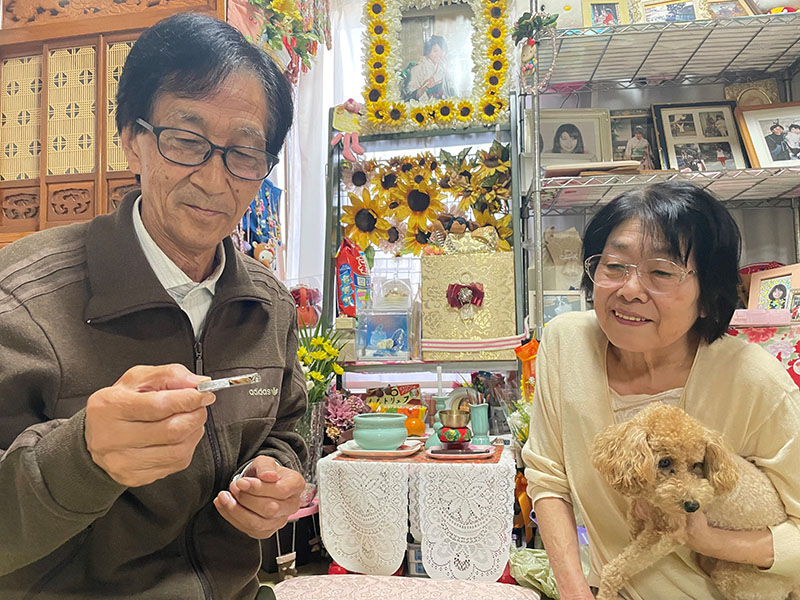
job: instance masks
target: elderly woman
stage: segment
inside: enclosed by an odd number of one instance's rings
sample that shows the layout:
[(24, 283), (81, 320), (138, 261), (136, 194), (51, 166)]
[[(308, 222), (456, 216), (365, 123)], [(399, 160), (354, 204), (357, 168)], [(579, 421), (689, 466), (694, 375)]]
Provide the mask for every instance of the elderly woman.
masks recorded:
[[(761, 348), (725, 334), (736, 304), (740, 237), (737, 226), (725, 208), (708, 193), (688, 184), (664, 183), (624, 193), (599, 211), (587, 227), (584, 242), (585, 273), (582, 286), (594, 299), (594, 311), (561, 315), (548, 323), (537, 359), (537, 382), (531, 417), (531, 435), (523, 451), (530, 496), (562, 600), (590, 599), (603, 566), (622, 551), (630, 540), (626, 521), (627, 501), (611, 489), (590, 463), (591, 444), (596, 434), (614, 423), (627, 420), (648, 403), (657, 402), (679, 406), (708, 427), (721, 432), (737, 453), (753, 462), (766, 473), (779, 492), (791, 519), (773, 528), (739, 533), (710, 527), (702, 511), (689, 515), (689, 543), (631, 579), (623, 597), (636, 600), (717, 599), (722, 597), (698, 565), (695, 553), (752, 565), (798, 578), (800, 563), (800, 392), (778, 362)], [(587, 583), (581, 570), (574, 513), (582, 515), (589, 537), (592, 573)]]

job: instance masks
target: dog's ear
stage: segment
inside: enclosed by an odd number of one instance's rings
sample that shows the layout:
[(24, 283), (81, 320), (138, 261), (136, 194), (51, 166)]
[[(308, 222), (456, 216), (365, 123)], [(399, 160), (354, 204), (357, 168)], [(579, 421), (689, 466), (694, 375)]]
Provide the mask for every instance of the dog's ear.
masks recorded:
[(706, 448), (704, 462), (704, 471), (705, 475), (717, 494), (723, 494), (732, 490), (735, 486), (738, 480), (738, 472), (731, 456), (730, 451), (726, 448), (720, 435), (714, 432), (708, 432), (706, 439)]
[(592, 460), (594, 467), (603, 475), (612, 488), (626, 496), (637, 496), (654, 484), (656, 475), (655, 458), (649, 445), (645, 429), (637, 424), (630, 421), (607, 428), (595, 437)]

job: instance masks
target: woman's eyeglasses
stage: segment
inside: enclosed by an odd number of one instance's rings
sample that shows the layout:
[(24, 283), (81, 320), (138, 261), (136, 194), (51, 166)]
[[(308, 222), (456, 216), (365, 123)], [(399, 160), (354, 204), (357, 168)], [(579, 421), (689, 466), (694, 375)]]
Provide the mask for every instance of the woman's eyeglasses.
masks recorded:
[(695, 274), (695, 270), (688, 270), (676, 263), (668, 259), (658, 258), (647, 259), (637, 264), (624, 263), (620, 258), (607, 254), (597, 254), (586, 259), (584, 263), (585, 272), (596, 286), (609, 288), (620, 286), (626, 282), (634, 270), (640, 282), (648, 291), (658, 294), (665, 294), (675, 291), (680, 284), (690, 275)]

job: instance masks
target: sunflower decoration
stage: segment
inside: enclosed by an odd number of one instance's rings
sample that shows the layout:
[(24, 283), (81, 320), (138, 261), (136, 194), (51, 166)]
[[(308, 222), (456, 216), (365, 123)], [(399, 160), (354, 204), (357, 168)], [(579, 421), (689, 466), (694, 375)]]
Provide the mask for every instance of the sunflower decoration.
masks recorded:
[(364, 95), (367, 100), (367, 103), (374, 104), (382, 100), (385, 96), (385, 86), (374, 85), (370, 85), (365, 89), (365, 93)]
[(387, 239), (380, 239), (379, 248), (384, 252), (396, 256), (402, 252), (405, 246), (407, 230), (407, 225), (401, 221), (393, 220), (389, 222), (389, 228), (387, 231)]
[(501, 42), (505, 38), (507, 33), (507, 29), (504, 23), (500, 22), (496, 22), (489, 25), (487, 34), (490, 44), (495, 43)]
[(400, 184), (404, 182), (413, 186), (417, 186), (422, 184), (431, 178), (430, 172), (426, 169), (416, 166), (412, 170), (403, 174)]
[(428, 222), (435, 220), (437, 213), (442, 211), (443, 207), (440, 190), (437, 185), (432, 185), (428, 180), (424, 180), (417, 184), (405, 178), (399, 184), (399, 193), (404, 201), (395, 213), (397, 219), (404, 220), (408, 218), (409, 231), (418, 228), (427, 229)]
[(384, 0), (371, 0), (368, 5), (368, 13), (370, 18), (374, 18), (378, 17), (382, 18), (386, 11), (385, 3)]
[(498, 96), (494, 96), (493, 101), (497, 107), (498, 112), (500, 112), (504, 110), (507, 106), (507, 102), (502, 98)]
[(370, 60), (373, 61), (377, 59), (384, 58), (388, 55), (391, 47), (386, 37), (377, 37), (371, 41), (370, 48)]
[(479, 116), (484, 122), (489, 123), (495, 120), (499, 113), (493, 97), (484, 97), (479, 106)]
[(504, 74), (507, 68), (507, 64), (505, 58), (501, 56), (500, 57), (496, 57), (491, 60), (488, 69), (488, 73)]
[(405, 250), (411, 253), (415, 256), (420, 256), (423, 252), (426, 246), (429, 244), (431, 233), (427, 228), (416, 226), (409, 228), (405, 237)]
[(429, 114), (427, 110), (423, 108), (418, 107), (413, 109), (410, 114), (410, 120), (416, 125), (422, 127), (426, 125), (430, 121)]
[(372, 173), (374, 169), (374, 163), (371, 161), (349, 163), (345, 161), (341, 177), (342, 181), (349, 192), (360, 193), (364, 187), (368, 185), (372, 177)]
[(371, 198), (369, 190), (364, 188), (361, 199), (355, 194), (349, 193), (350, 205), (343, 207), (344, 215), (341, 222), (346, 225), (344, 235), (357, 244), (365, 251), (370, 244), (378, 245), (381, 239), (385, 239), (390, 226), (383, 215), (382, 205), (378, 198)]
[(370, 83), (370, 89), (375, 88), (385, 88), (388, 78), (385, 69), (375, 69), (370, 71), (369, 75)]
[(416, 166), (425, 171), (429, 177), (438, 178), (439, 170), (441, 166), (441, 161), (430, 152), (425, 152), (420, 154), (415, 158)]
[(401, 156), (399, 157), (393, 157), (388, 160), (389, 167), (396, 172), (398, 172), (402, 175), (414, 169), (416, 165), (413, 157), (405, 156)]
[(462, 101), (457, 104), (455, 118), (463, 122), (469, 121), (473, 115), (473, 109), (472, 104), (468, 101)]
[(502, 18), (503, 14), (503, 5), (500, 3), (490, 3), (486, 5), (484, 10), (484, 14), (487, 20), (492, 21), (498, 20)]
[(443, 123), (448, 123), (455, 117), (455, 104), (450, 100), (444, 99), (436, 104), (434, 110), (436, 120)]
[[(373, 184), (376, 189), (375, 193), (377, 198), (385, 205), (390, 206), (393, 195), (397, 193), (397, 190), (400, 179), (396, 171), (387, 165), (379, 167), (374, 173), (373, 178)], [(399, 206), (393, 206), (389, 210), (395, 211)]]
[(478, 159), (477, 163), (478, 169), (476, 173), (477, 177), (482, 180), (495, 174), (508, 172), (510, 168), (510, 152), (508, 147), (503, 145), (495, 140), (488, 151), (478, 151)]
[(486, 56), (491, 60), (495, 58), (500, 57), (505, 55), (505, 50), (503, 46), (502, 42), (495, 42), (488, 45)]
[(389, 105), (387, 113), (387, 123), (395, 125), (401, 123), (405, 118), (405, 110), (403, 104), (399, 103), (393, 103)]
[(489, 226), (493, 227), (497, 232), (499, 241), (498, 248), (503, 251), (511, 251), (511, 246), (508, 240), (512, 238), (513, 232), (509, 226), (512, 216), (510, 213), (497, 220), (495, 215), (488, 211), (475, 211), (475, 219), (480, 227)]
[(497, 92), (502, 86), (505, 80), (505, 74), (496, 72), (491, 70), (488, 70), (485, 76), (485, 82), (488, 93)]
[(369, 106), (367, 117), (368, 122), (373, 125), (380, 125), (388, 122), (389, 104), (385, 101), (379, 101), (371, 104)]
[(388, 30), (387, 26), (384, 20), (380, 18), (375, 18), (370, 21), (369, 29), (370, 35), (376, 37), (382, 36), (386, 34)]
[(386, 65), (385, 59), (382, 57), (376, 57), (378, 58), (370, 59), (370, 63), (369, 68), (372, 70), (378, 70), (385, 69)]

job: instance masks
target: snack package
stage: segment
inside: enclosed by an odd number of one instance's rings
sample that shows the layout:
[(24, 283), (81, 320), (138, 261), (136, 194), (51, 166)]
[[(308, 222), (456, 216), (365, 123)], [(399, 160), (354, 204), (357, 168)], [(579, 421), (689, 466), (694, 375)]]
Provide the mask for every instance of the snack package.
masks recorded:
[(344, 238), (336, 256), (336, 272), (338, 295), (337, 294), (338, 314), (352, 317), (356, 317), (358, 313), (364, 310), (369, 305), (371, 283), (369, 271), (364, 254), (356, 244), (348, 238)]

